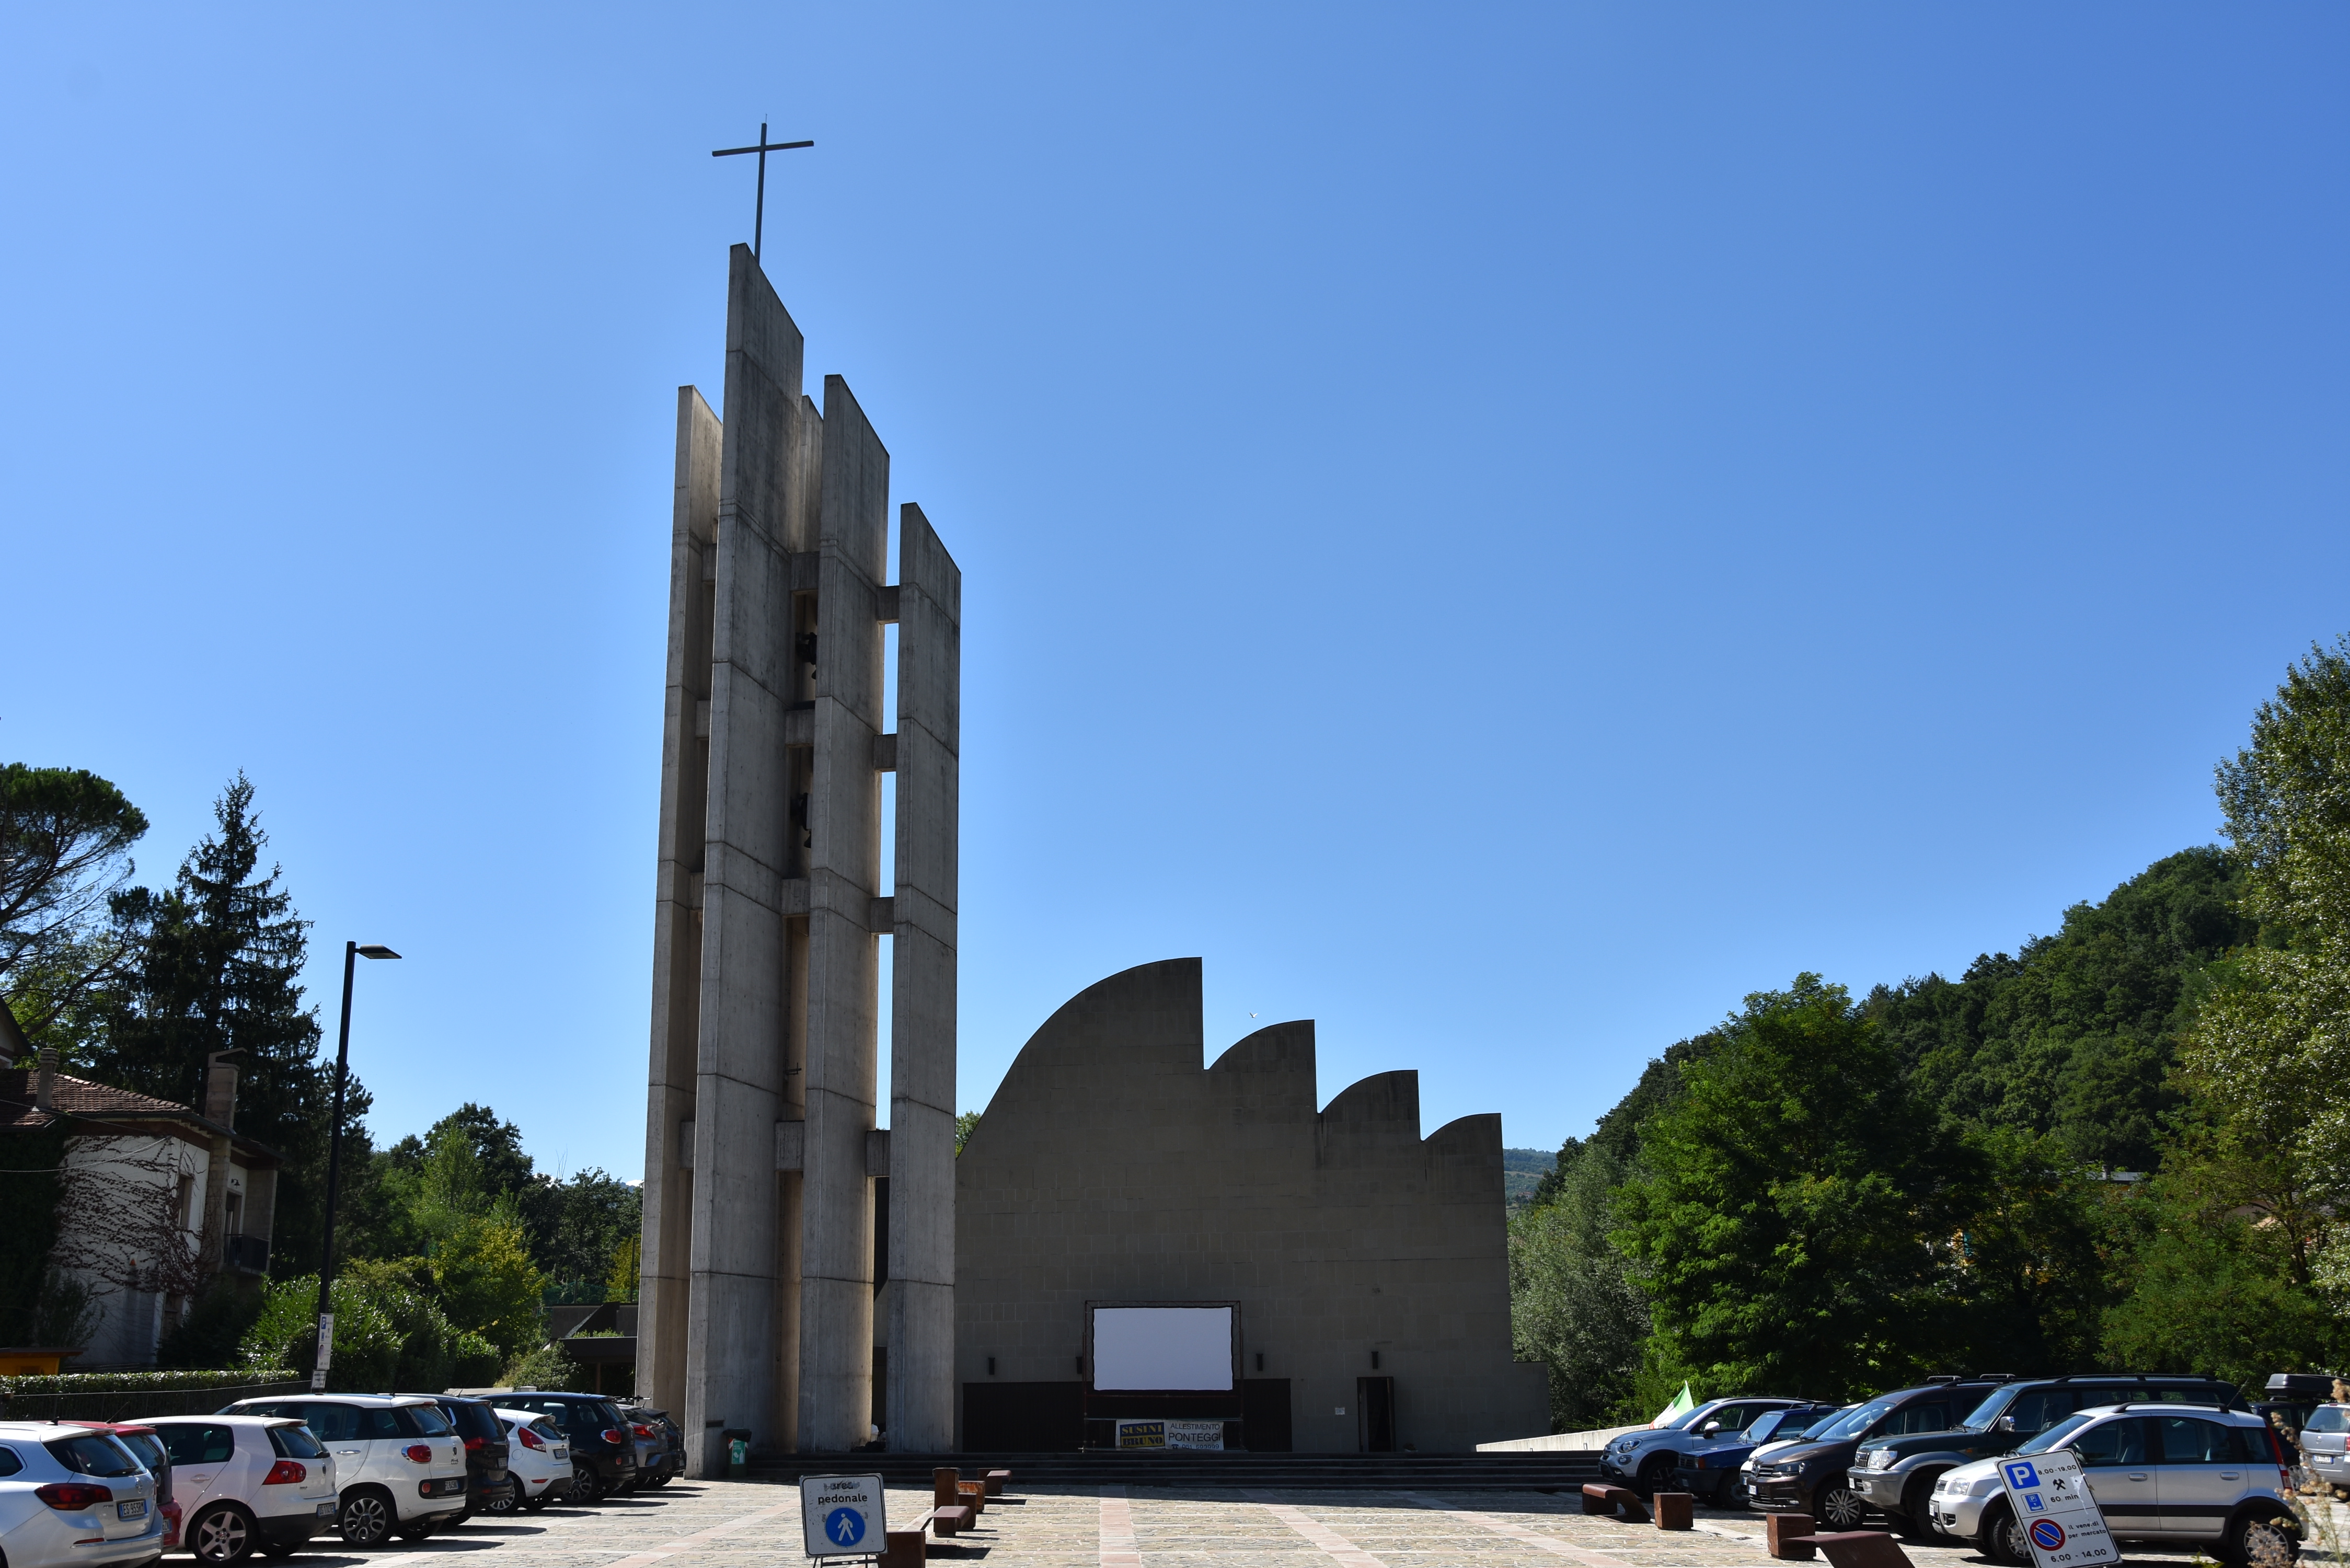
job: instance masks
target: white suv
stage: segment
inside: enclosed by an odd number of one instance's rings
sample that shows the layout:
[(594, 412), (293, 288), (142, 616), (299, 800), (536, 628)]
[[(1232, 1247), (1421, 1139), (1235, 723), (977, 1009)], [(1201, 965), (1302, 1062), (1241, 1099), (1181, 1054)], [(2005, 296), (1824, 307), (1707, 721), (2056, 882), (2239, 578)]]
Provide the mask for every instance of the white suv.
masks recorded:
[(0, 1421), (0, 1559), (10, 1568), (61, 1568), (65, 1564), (142, 1565), (159, 1562), (164, 1549), (165, 1520), (154, 1502), (155, 1479), (126, 1447), (104, 1433), (47, 1422)]
[[(2114, 1538), (2215, 1552), (2228, 1563), (2262, 1568), (2290, 1563), (2298, 1548), (2283, 1459), (2261, 1418), (2241, 1410), (2167, 1402), (2106, 1407), (2076, 1413), (2017, 1447), (2020, 1455), (2067, 1449), (2079, 1455), (2088, 1489)], [(1997, 1457), (1958, 1466), (1939, 1478), (1932, 1495), (1931, 1523), (1942, 1534), (1971, 1539), (1984, 1554), (2007, 1564), (2029, 1564), (2034, 1560), (2004, 1494)]]
[(395, 1531), (414, 1542), (463, 1512), (468, 1502), (464, 1448), (433, 1399), (419, 1396), (332, 1394), (302, 1397), (250, 1399), (229, 1406), (224, 1415), (280, 1416), (299, 1419), (333, 1459), (338, 1491), (338, 1524), (346, 1543), (362, 1550), (381, 1544)]
[(335, 1464), (299, 1420), (243, 1415), (159, 1417), (144, 1423), (155, 1428), (170, 1458), (175, 1494), (183, 1511), (182, 1544), (203, 1563), (224, 1565), (243, 1562), (255, 1548), (273, 1557), (290, 1554), (335, 1521), (338, 1501)]

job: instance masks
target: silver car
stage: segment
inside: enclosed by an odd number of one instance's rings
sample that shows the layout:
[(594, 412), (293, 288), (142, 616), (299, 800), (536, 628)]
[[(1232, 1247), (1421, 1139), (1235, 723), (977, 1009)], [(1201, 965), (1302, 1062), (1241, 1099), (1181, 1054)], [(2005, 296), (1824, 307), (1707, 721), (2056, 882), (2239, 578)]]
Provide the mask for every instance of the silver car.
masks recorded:
[(2345, 1454), (2345, 1447), (2350, 1447), (2350, 1406), (2328, 1403), (2313, 1409), (2298, 1440), (2310, 1478), (2333, 1489), (2337, 1498), (2350, 1493), (2350, 1454)]
[[(2238, 1568), (2282, 1568), (2298, 1552), (2282, 1454), (2260, 1418), (2242, 1411), (2163, 1402), (2104, 1407), (2077, 1413), (2017, 1447), (2025, 1455), (2065, 1448), (2079, 1456), (2087, 1487), (2114, 1538), (2211, 1552)], [(1995, 1562), (2026, 1565), (2034, 1561), (2001, 1482), (1999, 1457), (1956, 1466), (1935, 1481), (1930, 1521), (1939, 1533), (1968, 1540)]]

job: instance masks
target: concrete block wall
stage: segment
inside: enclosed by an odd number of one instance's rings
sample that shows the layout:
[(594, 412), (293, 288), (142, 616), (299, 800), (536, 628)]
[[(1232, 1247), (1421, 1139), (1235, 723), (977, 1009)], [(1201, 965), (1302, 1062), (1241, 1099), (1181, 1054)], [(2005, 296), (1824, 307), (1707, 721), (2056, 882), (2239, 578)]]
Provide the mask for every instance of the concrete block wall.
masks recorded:
[(1398, 1444), (1434, 1453), (1543, 1432), (1549, 1417), (1543, 1369), (1512, 1359), (1500, 1116), (1467, 1116), (1420, 1137), (1416, 1073), (1384, 1073), (1347, 1087), (1318, 1109), (1311, 1022), (1259, 1030), (1203, 1065), (1200, 962), (1187, 959), (1141, 966), (1099, 982), (1069, 1002), (1037, 1031), (1014, 1062), (956, 1164), (956, 1385), (1074, 1379), (1090, 1302), (1241, 1302), (1242, 1376), (1290, 1379), (1293, 1449), (1347, 1453), (1359, 1448), (1358, 1376), (1394, 1377)]

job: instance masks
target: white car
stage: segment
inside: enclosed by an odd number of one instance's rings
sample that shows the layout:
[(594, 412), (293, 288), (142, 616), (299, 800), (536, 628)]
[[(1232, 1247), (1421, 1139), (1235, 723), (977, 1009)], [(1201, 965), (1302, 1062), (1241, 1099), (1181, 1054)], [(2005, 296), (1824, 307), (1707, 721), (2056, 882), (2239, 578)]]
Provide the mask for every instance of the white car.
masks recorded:
[(566, 1437), (548, 1417), (536, 1412), (498, 1408), (494, 1413), (506, 1429), (508, 1439), (508, 1468), (518, 1483), (520, 1506), (536, 1511), (550, 1501), (567, 1500), (575, 1474)]
[[(2075, 1413), (2017, 1446), (2016, 1455), (2066, 1449), (2079, 1456), (2085, 1481), (2112, 1537), (2211, 1554), (2237, 1566), (2291, 1563), (2298, 1548), (2284, 1458), (2261, 1418), (2238, 1409), (2167, 1402), (2102, 1407)], [(1937, 1480), (1930, 1522), (1939, 1533), (1970, 1540), (1992, 1561), (2028, 1565), (2034, 1559), (2004, 1492), (2000, 1457), (1957, 1466)]]
[(468, 1503), (465, 1449), (435, 1401), (421, 1396), (329, 1394), (305, 1397), (249, 1399), (231, 1405), (223, 1414), (288, 1417), (301, 1421), (333, 1459), (338, 1491), (338, 1525), (345, 1543), (363, 1550), (380, 1545), (394, 1532), (416, 1542), (464, 1511)]
[(182, 1545), (205, 1563), (226, 1565), (242, 1562), (257, 1549), (273, 1557), (290, 1554), (336, 1521), (338, 1502), (335, 1463), (298, 1420), (244, 1415), (158, 1417), (145, 1423), (157, 1432), (170, 1458), (175, 1495), (182, 1512)]
[(165, 1538), (165, 1520), (154, 1502), (155, 1479), (129, 1449), (107, 1434), (48, 1422), (0, 1421), (0, 1559), (10, 1568), (61, 1568), (68, 1564), (150, 1564), (161, 1560)]

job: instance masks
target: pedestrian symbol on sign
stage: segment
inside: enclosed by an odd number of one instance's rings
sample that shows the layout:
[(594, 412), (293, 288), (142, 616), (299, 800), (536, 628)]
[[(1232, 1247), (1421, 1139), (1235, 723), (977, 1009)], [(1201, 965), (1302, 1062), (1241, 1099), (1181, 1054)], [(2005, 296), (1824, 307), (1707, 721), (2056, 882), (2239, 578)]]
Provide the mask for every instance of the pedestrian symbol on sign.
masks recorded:
[(834, 1542), (844, 1546), (856, 1544), (865, 1532), (864, 1520), (858, 1511), (847, 1508), (839, 1508), (832, 1511), (827, 1521), (827, 1533)]

